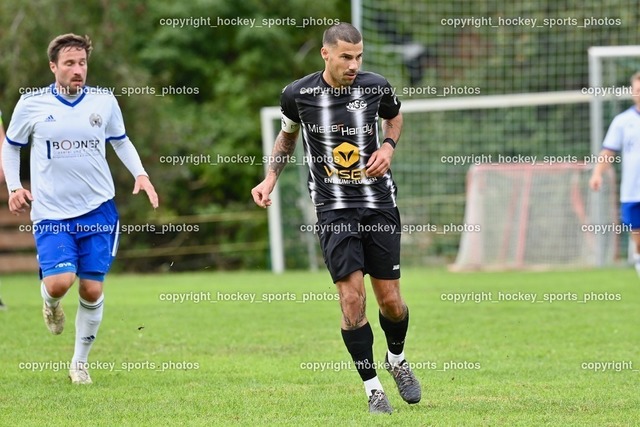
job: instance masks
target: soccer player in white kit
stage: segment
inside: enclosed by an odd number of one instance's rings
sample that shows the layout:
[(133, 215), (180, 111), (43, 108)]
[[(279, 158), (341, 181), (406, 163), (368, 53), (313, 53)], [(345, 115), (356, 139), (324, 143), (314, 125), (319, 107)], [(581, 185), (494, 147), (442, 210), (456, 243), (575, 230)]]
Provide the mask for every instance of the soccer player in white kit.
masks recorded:
[(612, 163), (617, 162), (617, 156), (622, 153), (621, 181), (620, 186), (621, 218), (622, 223), (630, 228), (635, 250), (634, 256), (635, 270), (640, 276), (640, 72), (636, 72), (631, 78), (631, 83), (634, 105), (616, 116), (613, 120), (604, 139), (601, 152), (599, 153), (598, 162), (593, 171), (589, 184), (592, 190), (598, 191), (602, 184), (602, 174)]
[[(121, 112), (116, 99), (110, 91), (86, 86), (87, 64), (92, 48), (91, 40), (86, 36), (63, 34), (51, 41), (48, 48), (49, 65), (56, 81), (49, 86), (22, 96), (14, 109), (2, 149), (2, 161), (9, 193), (9, 210), (18, 215), (30, 206), (40, 270), (43, 313), (46, 325), (53, 334), (61, 334), (66, 320), (60, 301), (78, 277), (79, 281), (79, 305), (76, 318), (75, 346), (69, 372), (72, 383), (90, 384), (87, 359), (103, 316), (103, 282), (117, 250), (118, 230), (118, 215), (113, 199), (115, 195), (114, 183), (106, 160), (106, 146), (111, 145), (120, 159), (135, 178), (134, 194), (145, 190), (153, 208), (158, 207), (158, 197), (135, 148), (126, 134)], [(31, 191), (22, 187), (20, 180), (20, 149), (31, 142)]]

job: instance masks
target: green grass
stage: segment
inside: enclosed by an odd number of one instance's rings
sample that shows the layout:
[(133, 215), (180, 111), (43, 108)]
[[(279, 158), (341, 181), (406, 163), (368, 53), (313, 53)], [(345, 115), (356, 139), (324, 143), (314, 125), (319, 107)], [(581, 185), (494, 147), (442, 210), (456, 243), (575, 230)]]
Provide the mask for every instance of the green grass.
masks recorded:
[[(32, 276), (3, 277), (0, 293), (9, 308), (0, 314), (2, 353), (0, 369), (0, 425), (44, 425), (251, 425), (510, 426), (631, 426), (640, 420), (638, 307), (640, 284), (633, 269), (618, 269), (531, 273), (454, 274), (438, 269), (403, 271), (402, 288), (412, 315), (405, 354), (419, 369), (414, 370), (423, 384), (423, 402), (410, 406), (401, 401), (389, 373), (378, 372), (395, 410), (393, 415), (369, 416), (362, 386), (355, 370), (338, 369), (350, 360), (339, 333), (340, 312), (328, 273), (295, 272), (279, 276), (268, 273), (211, 273), (109, 276), (106, 286), (105, 316), (89, 361), (115, 364), (113, 369), (91, 369), (94, 385), (82, 387), (69, 385), (65, 370), (46, 369), (33, 372), (24, 368), (26, 363), (66, 362), (72, 356), (77, 284), (63, 302), (67, 315), (67, 328), (61, 336), (51, 336), (43, 325), (38, 283)], [(587, 294), (614, 296), (615, 301), (512, 302), (498, 301), (499, 293), (534, 293), (538, 300), (562, 293), (582, 301)], [(375, 299), (370, 291), (368, 314), (376, 336), (375, 355), (378, 362), (384, 356), (385, 342), (378, 320)], [(494, 301), (455, 303), (445, 299), (462, 294), (477, 296), (489, 291)], [(162, 300), (164, 293), (181, 293), (192, 300), (174, 303)], [(220, 301), (222, 295), (255, 295), (255, 301)], [(594, 362), (618, 363), (599, 373), (582, 365)], [(313, 362), (325, 364), (326, 370), (302, 369)], [(299, 302), (305, 294), (325, 301)], [(195, 303), (196, 296), (210, 300)]]

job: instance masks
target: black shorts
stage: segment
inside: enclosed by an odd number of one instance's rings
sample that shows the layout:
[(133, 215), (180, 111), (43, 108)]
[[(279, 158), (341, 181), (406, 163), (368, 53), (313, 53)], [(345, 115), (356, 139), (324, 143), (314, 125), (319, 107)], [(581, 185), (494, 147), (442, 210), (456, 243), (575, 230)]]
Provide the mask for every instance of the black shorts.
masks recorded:
[(355, 271), (362, 270), (364, 274), (369, 274), (372, 278), (391, 280), (400, 279), (400, 248), (401, 226), (398, 208), (387, 209), (349, 208), (322, 212), (318, 212), (318, 221), (316, 225), (325, 263), (330, 273), (334, 283)]

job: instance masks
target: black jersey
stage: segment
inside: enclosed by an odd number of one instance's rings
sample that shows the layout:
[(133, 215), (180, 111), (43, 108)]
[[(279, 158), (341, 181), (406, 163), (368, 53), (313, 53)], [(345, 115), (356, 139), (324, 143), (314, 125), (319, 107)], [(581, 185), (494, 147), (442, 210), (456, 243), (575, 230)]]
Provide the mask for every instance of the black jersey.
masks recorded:
[[(309, 164), (308, 186), (311, 198), (318, 212), (346, 208), (396, 208), (396, 189), (390, 170), (383, 177), (366, 177), (365, 167), (371, 155), (379, 148), (378, 131), (378, 116), (390, 120), (399, 114), (400, 105), (390, 84), (383, 76), (369, 72), (359, 72), (351, 86), (340, 88), (333, 88), (325, 82), (321, 72), (315, 72), (284, 87), (281, 98), (282, 114), (290, 121), (301, 124), (303, 138), (305, 162)], [(283, 131), (287, 127), (283, 116)]]

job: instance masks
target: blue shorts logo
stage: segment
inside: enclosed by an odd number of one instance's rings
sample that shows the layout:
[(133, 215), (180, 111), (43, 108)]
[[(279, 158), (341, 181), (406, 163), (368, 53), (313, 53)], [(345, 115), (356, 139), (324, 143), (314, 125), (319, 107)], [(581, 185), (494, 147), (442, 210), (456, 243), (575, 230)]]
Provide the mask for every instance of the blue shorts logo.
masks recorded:
[(56, 268), (74, 267), (74, 264), (70, 262), (61, 262), (63, 263), (59, 263), (53, 268), (58, 269)]

